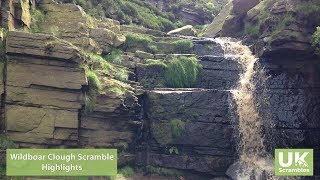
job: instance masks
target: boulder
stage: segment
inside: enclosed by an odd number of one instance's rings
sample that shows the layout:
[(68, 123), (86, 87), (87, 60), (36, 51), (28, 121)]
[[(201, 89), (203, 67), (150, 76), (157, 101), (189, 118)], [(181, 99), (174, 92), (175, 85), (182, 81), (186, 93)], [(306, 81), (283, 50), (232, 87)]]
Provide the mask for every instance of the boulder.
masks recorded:
[(118, 34), (122, 33), (120, 31), (120, 22), (116, 20), (107, 18), (103, 18), (100, 22), (99, 20), (97, 24), (98, 28), (103, 28), (108, 29)]
[(234, 0), (232, 1), (233, 5), (233, 14), (239, 16), (245, 15), (247, 12), (258, 4), (259, 4), (260, 0), (245, 0), (247, 1), (239, 0)]
[(226, 4), (220, 12), (214, 19), (213, 21), (208, 27), (204, 34), (205, 37), (214, 37), (219, 36), (219, 34), (222, 29), (227, 17), (231, 14), (233, 8), (233, 4), (231, 0), (230, 2)]
[(191, 36), (196, 36), (196, 31), (193, 27), (192, 25), (188, 25), (184, 26), (180, 28), (173, 30), (167, 33), (169, 35), (176, 35)]
[(92, 18), (85, 13), (81, 7), (74, 4), (60, 4), (52, 0), (40, 2), (40, 6), (46, 14), (46, 21), (40, 24), (40, 28), (41, 32), (53, 33), (60, 38), (64, 39), (70, 42), (78, 47), (80, 47), (87, 51), (96, 53), (100, 54), (102, 50), (106, 51), (110, 51), (112, 47), (117, 47), (125, 42), (125, 36), (121, 35), (120, 28), (120, 24), (118, 21), (106, 18), (99, 20)]
[(99, 45), (101, 47), (104, 49), (113, 47), (117, 47), (124, 43), (125, 41), (125, 36), (117, 34), (110, 30), (103, 28), (95, 28), (90, 30), (90, 38), (91, 38), (96, 41)]

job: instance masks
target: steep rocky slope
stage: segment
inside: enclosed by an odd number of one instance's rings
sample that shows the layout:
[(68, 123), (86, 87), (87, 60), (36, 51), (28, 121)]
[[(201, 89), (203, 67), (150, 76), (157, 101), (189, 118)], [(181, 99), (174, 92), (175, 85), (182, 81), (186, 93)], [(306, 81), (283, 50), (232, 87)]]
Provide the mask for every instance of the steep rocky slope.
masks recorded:
[[(319, 141), (312, 137), (318, 136), (319, 119), (314, 115), (318, 113), (319, 89), (319, 60), (314, 53), (314, 49), (311, 45), (312, 36), (320, 22), (318, 14), (319, 2), (310, 0), (306, 1), (275, 1), (269, 0), (259, 1), (253, 0), (244, 2), (233, 0), (220, 14), (219, 18), (214, 20), (205, 33), (207, 37), (223, 36), (238, 37), (243, 38), (246, 43), (252, 45), (252, 49), (260, 59), (269, 77), (265, 86), (260, 89), (257, 93), (261, 96), (261, 90), (267, 87), (270, 100), (269, 103), (262, 112), (264, 119), (272, 119), (271, 124), (276, 128), (266, 129), (270, 132), (268, 137), (270, 150), (276, 147), (307, 147), (319, 149)], [(267, 120), (265, 123), (270, 124)], [(319, 157), (318, 153), (315, 157)]]
[[(215, 39), (168, 36), (163, 32), (145, 28), (120, 25), (118, 21), (110, 19), (97, 20), (87, 15), (82, 8), (73, 4), (60, 4), (50, 0), (44, 0), (36, 5), (44, 13), (45, 21), (37, 21), (37, 33), (10, 31), (6, 39), (6, 55), (2, 64), (4, 72), (1, 87), (1, 108), (3, 129), (5, 133), (18, 147), (95, 148), (117, 148), (119, 152), (119, 170), (126, 165), (136, 169), (141, 176), (155, 174), (160, 175), (159, 179), (206, 179), (223, 178), (228, 179), (225, 172), (239, 157), (239, 116), (232, 90), (236, 90), (241, 75), (245, 71), (239, 59), (229, 58), (235, 56), (226, 51), (231, 39), (225, 39), (227, 46)], [(260, 64), (265, 69), (264, 73), (269, 76), (266, 81), (257, 83), (254, 93), (258, 111), (266, 141), (266, 149), (271, 154), (275, 148), (314, 148), (317, 153), (320, 148), (319, 102), (320, 98), (319, 89), (318, 61), (312, 57), (305, 59), (305, 51), (296, 50), (290, 43), (289, 50), (275, 43), (280, 41), (282, 36), (277, 36), (270, 45), (262, 45), (267, 51), (256, 50), (257, 54), (261, 55)], [(238, 8), (233, 17), (239, 14), (246, 19), (244, 14), (255, 5), (253, 0), (249, 8)], [(295, 53), (296, 57), (274, 56), (280, 52)], [(238, 56), (248, 57), (242, 51), (243, 47), (237, 47)], [(241, 6), (241, 1), (236, 1), (229, 8)], [(319, 172), (320, 165), (316, 163), (315, 172)], [(256, 44), (266, 39), (261, 35)], [(221, 17), (219, 21), (232, 22)], [(29, 30), (26, 22), (23, 29)], [(228, 30), (224, 24), (221, 29)], [(318, 152), (315, 161), (320, 158)], [(262, 70), (257, 67), (252, 70)], [(8, 8), (13, 6), (0, 6)]]
[(319, 2), (311, 0), (306, 1), (300, 0), (288, 1), (284, 0), (280, 1), (266, 0), (262, 1), (254, 0), (244, 2), (234, 0), (221, 11), (220, 18), (216, 18), (208, 28), (205, 34), (206, 37), (224, 36), (233, 37), (244, 37), (249, 44), (254, 44), (254, 50), (258, 56), (272, 56), (273, 59), (276, 56), (291, 56), (291, 58), (298, 57), (308, 58), (314, 53), (310, 43), (312, 34), (315, 32), (316, 28), (320, 23), (318, 13)]

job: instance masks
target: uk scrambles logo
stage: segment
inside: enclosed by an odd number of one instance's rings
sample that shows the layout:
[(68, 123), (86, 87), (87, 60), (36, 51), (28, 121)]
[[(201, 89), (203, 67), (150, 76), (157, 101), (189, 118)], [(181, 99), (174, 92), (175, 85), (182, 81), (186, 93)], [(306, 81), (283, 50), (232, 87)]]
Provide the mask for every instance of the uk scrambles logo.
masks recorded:
[(313, 176), (313, 149), (275, 149), (275, 175), (280, 176)]

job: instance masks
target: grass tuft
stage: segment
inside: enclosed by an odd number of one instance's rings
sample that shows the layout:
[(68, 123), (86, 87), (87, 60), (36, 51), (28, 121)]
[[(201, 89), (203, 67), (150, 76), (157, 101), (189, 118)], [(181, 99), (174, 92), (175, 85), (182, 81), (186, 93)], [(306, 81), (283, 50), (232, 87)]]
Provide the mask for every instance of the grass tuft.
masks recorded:
[(94, 109), (95, 104), (98, 96), (102, 88), (101, 83), (98, 76), (95, 71), (88, 69), (86, 69), (86, 77), (87, 75), (89, 89), (85, 100), (85, 112), (86, 114), (91, 113)]
[(123, 56), (123, 51), (120, 49), (114, 48), (109, 54), (104, 57), (104, 59), (105, 59), (109, 62), (113, 63), (114, 64), (120, 65), (122, 64)]
[(185, 122), (179, 119), (174, 119), (170, 120), (170, 123), (172, 135), (174, 139), (179, 139), (182, 135), (185, 129)]
[(40, 24), (46, 21), (46, 17), (44, 13), (43, 11), (42, 13), (42, 11), (38, 9), (33, 9), (31, 13), (31, 17), (32, 23), (30, 28), (30, 32), (35, 33), (41, 32)]
[(166, 84), (168, 87), (177, 88), (189, 88), (194, 87), (198, 76), (202, 66), (198, 63), (198, 60), (194, 57), (187, 57), (183, 56), (181, 57), (177, 57), (173, 58), (169, 64), (167, 66), (165, 73), (165, 80)]
[(186, 53), (190, 52), (191, 49), (192, 51), (193, 46), (193, 44), (192, 40), (182, 39), (184, 40), (178, 40), (174, 42), (173, 42), (175, 49), (174, 48), (175, 52), (176, 53)]
[(123, 46), (126, 51), (135, 50), (136, 50), (137, 46), (143, 46), (141, 47), (145, 49), (145, 51), (152, 53), (154, 53), (157, 51), (156, 47), (152, 45), (152, 39), (150, 36), (134, 33), (127, 33), (126, 36), (126, 40), (124, 45)]

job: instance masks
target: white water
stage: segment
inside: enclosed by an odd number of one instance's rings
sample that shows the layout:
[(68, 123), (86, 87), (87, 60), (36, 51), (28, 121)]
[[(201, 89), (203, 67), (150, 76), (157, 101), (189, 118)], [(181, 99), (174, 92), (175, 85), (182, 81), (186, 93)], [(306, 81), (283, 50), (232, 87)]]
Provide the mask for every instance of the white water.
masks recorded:
[(237, 108), (236, 112), (239, 119), (239, 138), (240, 136), (239, 151), (240, 157), (238, 166), (246, 166), (246, 170), (242, 169), (237, 175), (237, 179), (248, 179), (251, 175), (253, 169), (267, 172), (269, 175), (273, 174), (273, 164), (271, 156), (267, 152), (265, 146), (265, 141), (262, 130), (262, 120), (258, 110), (260, 100), (256, 99), (255, 94), (257, 83), (264, 83), (266, 79), (265, 74), (259, 64), (259, 60), (252, 53), (249, 47), (243, 45), (239, 42), (232, 41), (230, 38), (218, 38), (213, 40), (221, 45), (225, 53), (225, 58), (236, 61), (239, 63), (242, 70), (237, 88), (231, 91)]

